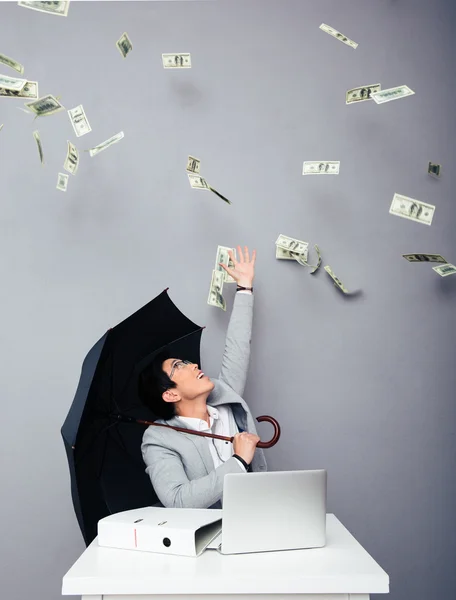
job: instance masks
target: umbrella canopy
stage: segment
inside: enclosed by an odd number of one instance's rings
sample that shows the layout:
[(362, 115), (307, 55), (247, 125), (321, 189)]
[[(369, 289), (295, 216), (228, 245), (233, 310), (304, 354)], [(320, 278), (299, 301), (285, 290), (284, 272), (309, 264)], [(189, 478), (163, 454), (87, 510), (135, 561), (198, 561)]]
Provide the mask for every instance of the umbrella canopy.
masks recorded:
[(168, 288), (129, 317), (105, 333), (91, 349), (84, 360), (80, 378), (74, 399), (61, 430), (69, 465), (73, 505), (84, 540), (87, 547), (97, 535), (97, 523), (101, 518), (118, 512), (151, 505), (158, 501), (149, 477), (146, 473), (141, 451), (142, 436), (147, 426), (135, 422), (139, 420), (153, 421), (157, 418), (138, 398), (138, 376), (162, 347), (169, 346), (173, 356), (186, 358), (200, 365), (200, 341), (203, 327), (196, 325), (179, 310), (167, 295)]

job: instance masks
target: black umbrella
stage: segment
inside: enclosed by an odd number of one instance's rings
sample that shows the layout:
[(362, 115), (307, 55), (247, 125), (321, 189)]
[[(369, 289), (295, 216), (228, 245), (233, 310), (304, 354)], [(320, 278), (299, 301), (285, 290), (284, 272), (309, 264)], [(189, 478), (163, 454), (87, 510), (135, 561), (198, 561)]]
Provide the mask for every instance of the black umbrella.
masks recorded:
[[(184, 357), (200, 365), (200, 343), (203, 327), (196, 325), (176, 307), (167, 294), (168, 288), (150, 302), (110, 330), (95, 344), (84, 359), (80, 379), (73, 402), (61, 430), (69, 464), (73, 505), (87, 547), (97, 535), (97, 524), (100, 519), (114, 513), (155, 504), (158, 500), (145, 468), (141, 452), (142, 438), (147, 425), (168, 426), (153, 423), (156, 417), (138, 398), (138, 376), (163, 346), (168, 346), (173, 356)], [(275, 427), (275, 437), (269, 442), (259, 442), (257, 447), (272, 447), (280, 437), (280, 426), (271, 416), (257, 417), (257, 421), (269, 420)], [(185, 432), (233, 441), (231, 438), (171, 427)]]

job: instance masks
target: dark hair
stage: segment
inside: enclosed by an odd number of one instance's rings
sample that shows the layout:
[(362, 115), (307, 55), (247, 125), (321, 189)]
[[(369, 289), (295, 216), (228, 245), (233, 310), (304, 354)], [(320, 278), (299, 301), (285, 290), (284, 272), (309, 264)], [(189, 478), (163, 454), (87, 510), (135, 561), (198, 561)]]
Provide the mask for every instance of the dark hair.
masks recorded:
[(170, 351), (166, 348), (156, 355), (151, 362), (140, 374), (138, 384), (138, 391), (139, 397), (143, 404), (151, 410), (156, 417), (168, 420), (176, 415), (174, 403), (166, 402), (162, 397), (163, 392), (171, 388), (177, 387), (177, 384), (170, 379), (168, 375), (163, 369), (163, 362), (171, 357)]

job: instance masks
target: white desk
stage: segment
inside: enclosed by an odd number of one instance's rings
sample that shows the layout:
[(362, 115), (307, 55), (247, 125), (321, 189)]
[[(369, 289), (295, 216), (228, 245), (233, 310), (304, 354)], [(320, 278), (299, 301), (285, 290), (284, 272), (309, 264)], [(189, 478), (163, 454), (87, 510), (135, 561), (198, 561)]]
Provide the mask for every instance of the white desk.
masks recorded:
[(369, 593), (389, 593), (389, 576), (364, 549), (333, 514), (327, 514), (327, 543), (324, 548), (230, 555), (222, 555), (214, 549), (205, 550), (199, 557), (185, 557), (99, 547), (96, 538), (83, 553), (63, 578), (62, 595), (81, 595), (83, 600), (198, 600), (199, 596), (204, 595), (204, 600), (278, 600), (277, 593), (289, 600), (369, 600)]

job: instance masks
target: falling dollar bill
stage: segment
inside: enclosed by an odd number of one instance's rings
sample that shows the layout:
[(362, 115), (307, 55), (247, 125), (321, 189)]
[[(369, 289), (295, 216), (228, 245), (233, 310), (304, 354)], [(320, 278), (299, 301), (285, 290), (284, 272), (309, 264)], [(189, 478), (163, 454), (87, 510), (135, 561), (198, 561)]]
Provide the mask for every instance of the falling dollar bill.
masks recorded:
[(445, 263), (449, 262), (441, 255), (427, 254), (405, 254), (401, 256), (403, 256), (407, 261), (412, 262), (432, 262)]
[(33, 102), (27, 103), (23, 105), (38, 116), (48, 116), (64, 110), (64, 106), (60, 104), (57, 98), (52, 95), (47, 95)]
[(17, 2), (19, 6), (46, 13), (61, 16), (67, 16), (69, 8), (70, 1), (48, 1), (26, 0), (21, 0)]
[(444, 277), (455, 274), (456, 272), (456, 266), (452, 264), (449, 263), (444, 265), (433, 267), (432, 267), (434, 271), (436, 271), (440, 276)]
[(127, 33), (125, 31), (120, 38), (121, 39), (117, 40), (116, 45), (123, 57), (125, 58), (127, 55), (132, 49), (132, 44)]
[(76, 175), (79, 163), (79, 153), (77, 149), (71, 142), (67, 140), (68, 145), (67, 152), (63, 168), (67, 171), (73, 175)]
[(399, 99), (415, 94), (415, 92), (405, 85), (376, 92), (371, 94), (371, 98), (378, 104), (380, 104)]
[(224, 283), (235, 283), (236, 281), (232, 276), (227, 273), (223, 267), (221, 267), (219, 263), (222, 263), (232, 270), (234, 268), (234, 264), (233, 260), (229, 257), (229, 251), (233, 251), (234, 258), (236, 261), (236, 249), (234, 248), (224, 247), (219, 245), (217, 249), (216, 259), (215, 264), (215, 270), (222, 272), (224, 276)]
[(62, 173), (58, 173), (58, 179), (57, 183), (56, 188), (62, 191), (66, 192), (68, 184), (69, 175)]
[(425, 224), (430, 226), (432, 222), (435, 210), (435, 206), (421, 202), (417, 200), (395, 193), (393, 199), (389, 212), (391, 214), (411, 220), (416, 221), (414, 222)]
[(340, 161), (305, 161), (303, 164), (303, 168), (302, 175), (317, 174), (339, 174), (340, 165)]
[(36, 142), (38, 149), (41, 164), (44, 164), (44, 157), (39, 132), (40, 131), (37, 130), (33, 131), (33, 136)]
[(93, 148), (89, 149), (89, 153), (91, 157), (92, 157), (111, 146), (112, 144), (116, 143), (121, 140), (124, 136), (124, 132), (122, 131), (117, 134), (116, 134), (107, 140), (98, 145)]
[(308, 243), (285, 235), (284, 234), (280, 234), (275, 242), (276, 247), (279, 247), (291, 253), (301, 255), (305, 253), (307, 254), (308, 248)]
[(19, 91), (24, 87), (27, 82), (27, 80), (19, 78), (10, 77), (5, 75), (0, 75), (0, 87), (8, 90)]
[[(0, 97), (10, 97), (19, 98), (34, 99), (38, 99), (38, 83), (31, 81), (27, 81), (25, 85), (19, 91), (2, 88), (0, 86)], [(24, 112), (29, 112), (28, 110)]]
[(210, 191), (210, 187), (207, 181), (202, 177), (198, 175), (187, 173), (190, 184), (192, 188), (197, 189), (205, 189)]
[(441, 165), (439, 164), (434, 164), (431, 162), (429, 162), (428, 169), (428, 174), (433, 176), (437, 178), (440, 177), (441, 171)]
[(191, 173), (187, 173), (191, 187), (195, 189), (204, 189), (212, 192), (215, 194), (227, 203), (230, 204), (232, 203), (229, 200), (208, 184), (207, 180), (199, 175), (196, 175)]
[(2, 54), (0, 54), (0, 63), (4, 64), (4, 65), (8, 66), (17, 71), (21, 74), (23, 74), (24, 70), (24, 66), (13, 59)]
[(226, 311), (226, 304), (225, 300), (222, 295), (224, 279), (223, 273), (217, 270), (213, 270), (209, 293), (207, 303), (212, 306), (218, 307)]
[(189, 155), (188, 158), (186, 171), (191, 173), (198, 174), (199, 174), (200, 170), (200, 160), (194, 157)]
[(346, 91), (346, 104), (356, 103), (359, 102), (369, 100), (371, 99), (371, 94), (377, 92), (381, 90), (381, 84), (373, 84), (369, 85), (363, 86)]
[(305, 259), (302, 255), (297, 255), (296, 257), (296, 261), (300, 264), (311, 268), (310, 274), (313, 274), (320, 268), (321, 264), (321, 254), (318, 246), (315, 243), (314, 247), (316, 251), (318, 258), (317, 263), (316, 265), (312, 265), (308, 264), (307, 260), (307, 256)]
[(324, 267), (324, 269), (329, 275), (333, 280), (336, 287), (337, 287), (345, 294), (349, 294), (349, 292), (342, 283), (337, 277), (329, 266), (328, 265)]
[(345, 36), (330, 26), (322, 23), (319, 28), (323, 31), (329, 34), (345, 44), (355, 49), (358, 47), (358, 43), (357, 43), (350, 39)]
[(5, 124), (0, 124), (0, 131), (3, 129), (4, 125)]
[(191, 68), (191, 57), (190, 53), (169, 53), (167, 54), (162, 54), (162, 60), (164, 68)]
[(290, 252), (278, 246), (276, 246), (276, 252), (275, 256), (277, 259), (290, 260), (296, 260), (296, 256), (300, 256), (303, 260), (307, 260), (308, 253), (308, 249), (307, 246), (305, 252), (302, 253), (298, 255), (295, 253)]
[(92, 131), (91, 127), (89, 123), (84, 110), (82, 104), (67, 111), (74, 130), (77, 137), (84, 135)]

